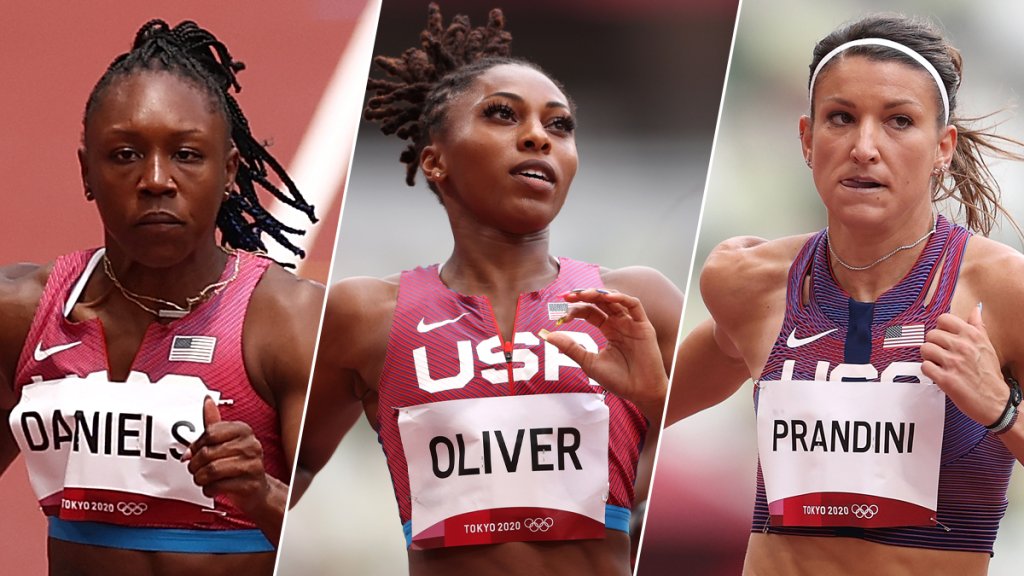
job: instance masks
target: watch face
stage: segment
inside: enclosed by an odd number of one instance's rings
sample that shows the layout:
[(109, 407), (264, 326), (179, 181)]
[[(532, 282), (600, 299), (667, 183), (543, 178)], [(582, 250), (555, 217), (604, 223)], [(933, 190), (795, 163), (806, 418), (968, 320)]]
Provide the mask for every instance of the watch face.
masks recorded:
[(1013, 406), (1017, 406), (1021, 403), (1023, 394), (1022, 395), (1022, 390), (1019, 384), (1016, 380), (1011, 377), (1008, 379), (1011, 389), (1011, 394), (1010, 399)]

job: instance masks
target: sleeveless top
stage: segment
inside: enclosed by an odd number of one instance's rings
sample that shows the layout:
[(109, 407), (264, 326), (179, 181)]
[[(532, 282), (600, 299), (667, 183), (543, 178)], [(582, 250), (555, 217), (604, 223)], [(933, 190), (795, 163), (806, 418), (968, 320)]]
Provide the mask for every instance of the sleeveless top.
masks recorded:
[[(572, 331), (579, 342), (595, 352), (607, 342), (599, 330), (581, 319), (557, 328), (552, 310), (565, 305), (561, 295), (576, 288), (603, 288), (598, 266), (561, 258), (558, 276), (552, 283), (539, 291), (520, 294), (514, 323), (515, 343), (503, 341), (488, 297), (457, 294), (442, 283), (437, 265), (403, 272), (379, 387), (378, 435), (387, 459), (407, 544), (412, 545), (410, 472), (399, 429), (399, 412), (402, 408), (459, 399), (513, 397), (531, 395), (602, 392), (598, 383), (591, 381), (577, 365), (537, 336), (540, 329)], [(604, 527), (627, 532), (633, 498), (637, 464), (648, 423), (640, 411), (631, 403), (608, 392), (603, 399), (609, 410), (608, 487)]]
[[(890, 364), (897, 362), (921, 363), (920, 345), (907, 346), (901, 339), (923, 340), (923, 333), (935, 328), (939, 315), (948, 312), (970, 232), (938, 215), (936, 229), (910, 273), (873, 303), (856, 302), (836, 283), (830, 267), (826, 235), (823, 230), (806, 243), (789, 271), (785, 320), (759, 381), (798, 380), (824, 380), (833, 371), (876, 374), (867, 380), (876, 381)], [(771, 526), (760, 463), (751, 531), (794, 535), (854, 537), (877, 543), (912, 547), (992, 553), (999, 522), (1007, 507), (1006, 491), (1015, 460), (1000, 440), (964, 414), (947, 397), (946, 401), (937, 504), (937, 525), (928, 527), (866, 528), (816, 528)], [(786, 344), (791, 334), (819, 334), (836, 329), (831, 333), (793, 349)], [(803, 304), (803, 285), (810, 279), (809, 302)], [(893, 383), (915, 381), (907, 376), (895, 376)], [(934, 293), (926, 300), (933, 285)]]
[[(92, 545), (150, 551), (233, 553), (271, 551), (275, 548), (225, 496), (198, 505), (196, 493), (182, 497), (181, 487), (192, 478), (180, 456), (201, 431), (203, 397), (217, 397), (222, 420), (247, 422), (262, 445), (266, 473), (287, 482), (288, 476), (277, 413), (253, 390), (243, 362), (242, 329), (251, 294), (271, 261), (243, 251), (230, 256), (221, 280), (233, 273), (235, 258), (239, 259), (237, 277), (215, 296), (195, 307), (188, 315), (165, 324), (153, 322), (149, 325), (125, 382), (107, 382), (107, 353), (103, 326), (98, 318), (75, 322), (68, 317), (101, 259), (104, 250), (73, 253), (57, 259), (50, 274), (19, 359), (14, 385), (19, 401), (10, 418), (42, 510), (49, 517), (49, 537)], [(185, 411), (168, 407), (184, 399), (189, 394)]]

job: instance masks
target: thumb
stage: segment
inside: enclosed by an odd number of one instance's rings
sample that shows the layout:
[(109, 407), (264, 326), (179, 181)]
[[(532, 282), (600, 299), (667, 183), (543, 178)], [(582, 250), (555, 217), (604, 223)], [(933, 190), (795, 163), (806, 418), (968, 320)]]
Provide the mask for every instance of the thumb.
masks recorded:
[(541, 338), (555, 346), (560, 352), (575, 362), (587, 373), (592, 359), (595, 355), (589, 352), (572, 337), (567, 334), (559, 332), (551, 332), (542, 329), (538, 334)]
[(221, 422), (221, 416), (216, 403), (209, 395), (204, 399), (203, 414), (204, 427), (207, 428), (213, 424)]

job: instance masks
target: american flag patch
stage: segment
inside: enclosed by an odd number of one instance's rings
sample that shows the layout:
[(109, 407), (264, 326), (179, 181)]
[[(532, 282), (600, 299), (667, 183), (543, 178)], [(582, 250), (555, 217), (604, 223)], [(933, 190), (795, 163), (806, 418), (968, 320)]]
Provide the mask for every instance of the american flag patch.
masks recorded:
[(564, 302), (551, 302), (547, 303), (549, 320), (553, 321), (565, 317), (568, 313), (568, 303)]
[(210, 364), (212, 360), (217, 339), (216, 337), (206, 336), (175, 336), (172, 343), (168, 361), (176, 361), (205, 363)]
[(925, 325), (917, 324), (919, 325), (902, 325), (890, 326), (886, 328), (883, 343), (883, 348), (912, 347), (924, 345)]

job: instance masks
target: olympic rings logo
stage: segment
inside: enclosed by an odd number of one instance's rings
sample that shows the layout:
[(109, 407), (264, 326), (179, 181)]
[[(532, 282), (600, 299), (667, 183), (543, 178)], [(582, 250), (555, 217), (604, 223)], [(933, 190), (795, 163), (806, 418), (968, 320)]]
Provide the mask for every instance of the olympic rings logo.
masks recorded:
[(547, 532), (554, 524), (554, 520), (548, 516), (544, 518), (528, 518), (524, 520), (524, 526), (532, 532)]
[(146, 512), (148, 508), (147, 503), (126, 502), (122, 501), (117, 504), (117, 510), (126, 516), (137, 516)]
[(856, 518), (861, 519), (872, 519), (878, 512), (878, 506), (874, 504), (867, 505), (859, 504), (852, 504), (851, 510)]

